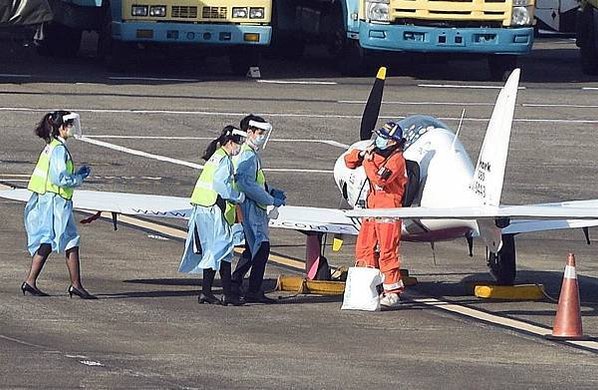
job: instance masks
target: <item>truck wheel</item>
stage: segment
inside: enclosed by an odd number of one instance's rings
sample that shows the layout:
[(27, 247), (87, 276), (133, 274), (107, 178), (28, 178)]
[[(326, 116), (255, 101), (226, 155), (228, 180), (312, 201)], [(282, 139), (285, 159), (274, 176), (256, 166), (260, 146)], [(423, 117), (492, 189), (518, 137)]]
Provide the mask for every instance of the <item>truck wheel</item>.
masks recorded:
[(490, 72), (491, 79), (495, 81), (505, 81), (513, 70), (517, 67), (517, 56), (513, 55), (492, 55), (488, 57), (488, 64)]
[(361, 76), (365, 74), (367, 68), (366, 51), (360, 45), (358, 40), (346, 39), (345, 44), (337, 58), (337, 64), (342, 75), (347, 76)]
[(235, 47), (230, 50), (229, 55), (229, 62), (231, 70), (234, 75), (241, 76), (245, 76), (247, 73), (250, 67), (255, 67), (259, 66), (261, 56), (258, 47)]
[(76, 56), (79, 50), (82, 37), (82, 30), (72, 28), (56, 23), (49, 23), (44, 26), (44, 39), (37, 42), (37, 51), (39, 55), (50, 57), (66, 57), (71, 58)]
[(594, 31), (593, 14), (593, 8), (588, 6), (581, 17), (582, 22), (580, 24), (579, 28), (583, 29), (579, 35), (583, 39), (578, 39), (578, 44), (580, 48), (580, 56), (582, 71), (584, 74), (591, 75), (598, 75), (598, 51), (596, 48), (597, 43), (596, 40), (596, 35)]
[(513, 235), (503, 235), (502, 237), (503, 245), (500, 251), (496, 254), (489, 252), (488, 265), (491, 274), (499, 285), (513, 285), (516, 277), (516, 260), (515, 241)]
[(104, 14), (99, 36), (97, 50), (97, 57), (106, 67), (109, 71), (118, 72), (126, 70), (126, 67), (128, 63), (129, 54), (127, 49), (131, 49), (126, 43), (114, 40), (111, 33), (111, 24), (112, 18), (109, 4), (104, 5)]

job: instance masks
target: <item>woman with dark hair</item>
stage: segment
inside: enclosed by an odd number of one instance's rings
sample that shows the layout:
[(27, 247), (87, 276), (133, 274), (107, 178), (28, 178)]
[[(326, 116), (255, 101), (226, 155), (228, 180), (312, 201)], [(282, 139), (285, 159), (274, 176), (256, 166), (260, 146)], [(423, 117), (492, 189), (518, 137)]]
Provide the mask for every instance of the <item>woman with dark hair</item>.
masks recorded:
[[(241, 144), (245, 141), (246, 133), (232, 126), (226, 126), (219, 137), (211, 142), (203, 155), (203, 159), (207, 161), (197, 181), (191, 197), (193, 211), (188, 224), (188, 234), (179, 271), (187, 273), (196, 273), (203, 271), (202, 291), (197, 299), (199, 303), (231, 305), (239, 305), (244, 304), (239, 298), (231, 293), (231, 264), (234, 251), (232, 226), (235, 222), (236, 214), (236, 204), (242, 203), (245, 198), (244, 194), (236, 189), (233, 164), (231, 157), (236, 155), (240, 152)], [(219, 269), (224, 295), (221, 301), (212, 294), (213, 281), (217, 270)]]
[(29, 182), (28, 188), (32, 194), (25, 208), (24, 219), (28, 240), (28, 249), (33, 258), (27, 279), (21, 286), (22, 294), (28, 293), (34, 296), (49, 296), (37, 288), (36, 281), (48, 257), (52, 251), (66, 254), (66, 262), (71, 281), (68, 291), (69, 296), (76, 295), (83, 299), (95, 299), (96, 297), (88, 293), (81, 284), (79, 251), (80, 237), (76, 228), (73, 212), (73, 188), (80, 186), (90, 173), (90, 167), (82, 166), (76, 172), (71, 155), (66, 145), (66, 140), (80, 133), (79, 115), (65, 111), (58, 111), (44, 115), (35, 130), (35, 134), (46, 141), (46, 145), (42, 152)]

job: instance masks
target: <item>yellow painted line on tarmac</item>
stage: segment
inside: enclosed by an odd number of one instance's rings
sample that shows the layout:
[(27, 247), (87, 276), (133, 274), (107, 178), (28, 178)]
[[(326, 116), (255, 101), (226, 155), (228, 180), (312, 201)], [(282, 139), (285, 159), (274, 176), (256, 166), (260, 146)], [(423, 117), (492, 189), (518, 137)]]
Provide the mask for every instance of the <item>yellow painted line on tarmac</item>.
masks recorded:
[[(118, 220), (124, 223), (146, 229), (152, 230), (171, 237), (186, 239), (187, 233), (184, 229), (167, 226), (161, 224), (130, 216), (123, 215), (119, 215)], [(271, 261), (278, 264), (302, 271), (305, 269), (305, 263), (300, 261), (274, 254), (270, 254), (269, 259)], [(243, 248), (235, 248), (235, 253), (239, 254), (239, 255), (243, 253)], [(103, 217), (107, 219), (110, 217)]]
[[(552, 333), (552, 329), (535, 325), (522, 321), (493, 314), (447, 301), (440, 300), (435, 298), (412, 298), (410, 301), (468, 317), (489, 323), (519, 331), (523, 331), (544, 338)], [(584, 348), (593, 352), (598, 353), (598, 341), (576, 341), (566, 340), (559, 342)]]

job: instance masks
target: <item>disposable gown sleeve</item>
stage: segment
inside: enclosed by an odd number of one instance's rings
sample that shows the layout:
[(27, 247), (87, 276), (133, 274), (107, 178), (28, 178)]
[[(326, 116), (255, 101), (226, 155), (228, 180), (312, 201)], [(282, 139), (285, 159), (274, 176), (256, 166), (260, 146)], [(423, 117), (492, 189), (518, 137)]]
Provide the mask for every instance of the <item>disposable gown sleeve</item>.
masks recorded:
[(69, 174), (66, 167), (67, 155), (67, 151), (65, 147), (61, 146), (54, 149), (50, 160), (49, 179), (52, 184), (61, 187), (74, 188), (80, 186), (83, 182), (83, 176), (76, 174)]
[(245, 193), (246, 197), (258, 204), (265, 205), (274, 205), (274, 199), (265, 189), (258, 185), (255, 179), (257, 170), (257, 158), (255, 154), (251, 153), (242, 153), (238, 162), (236, 174), (236, 178), (239, 189)]
[(214, 178), (213, 189), (224, 199), (236, 203), (240, 203), (243, 199), (242, 194), (238, 191), (234, 189), (233, 184), (234, 177), (232, 173), (234, 171), (232, 163), (229, 158), (222, 158), (218, 167), (214, 174)]

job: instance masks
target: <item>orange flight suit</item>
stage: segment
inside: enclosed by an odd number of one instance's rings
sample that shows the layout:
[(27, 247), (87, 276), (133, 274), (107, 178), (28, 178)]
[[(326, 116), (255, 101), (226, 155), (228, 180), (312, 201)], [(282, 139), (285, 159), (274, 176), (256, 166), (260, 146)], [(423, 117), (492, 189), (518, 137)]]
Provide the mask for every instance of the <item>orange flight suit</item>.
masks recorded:
[[(365, 218), (362, 222), (356, 245), (356, 261), (374, 267), (379, 268), (384, 275), (384, 281), (383, 286), (386, 293), (400, 293), (404, 287), (401, 281), (399, 250), (401, 231), (401, 220), (378, 220)], [(402, 200), (407, 182), (406, 165), (402, 151), (396, 151), (385, 157), (373, 151), (371, 159), (360, 157), (358, 149), (353, 149), (345, 157), (345, 163), (348, 168), (353, 169), (363, 165), (365, 172), (370, 183), (370, 189), (367, 199), (367, 208), (397, 208), (402, 206)], [(383, 166), (391, 172), (387, 178), (382, 178), (378, 173)], [(376, 245), (378, 245), (379, 259), (376, 253)]]

